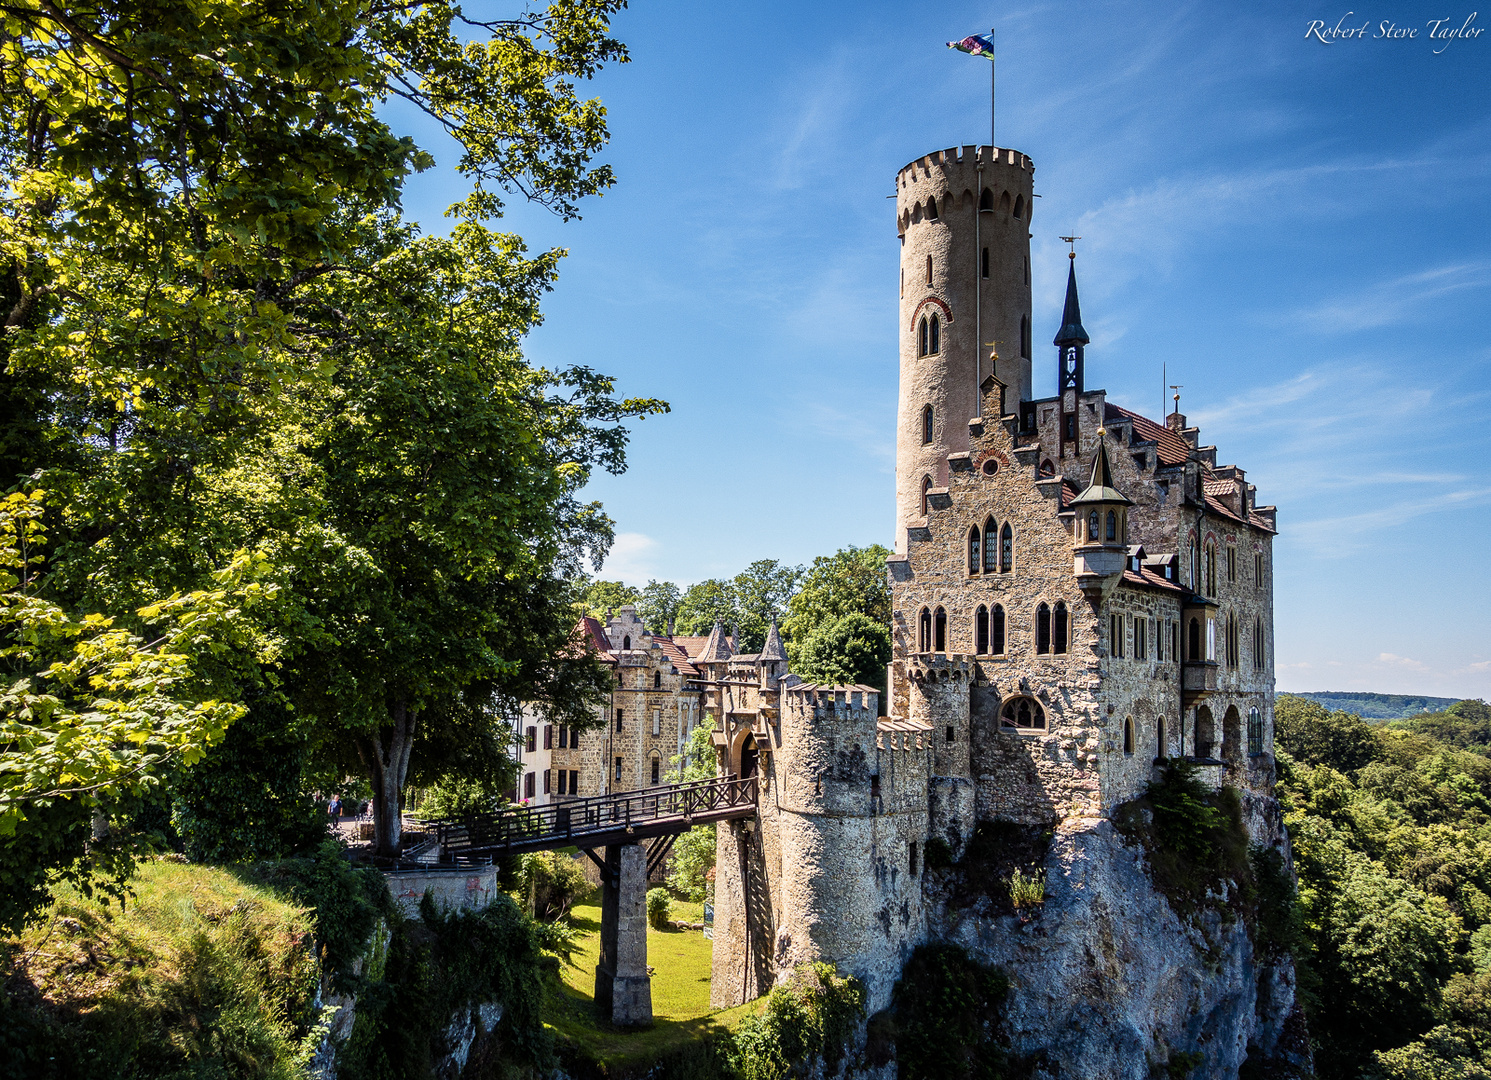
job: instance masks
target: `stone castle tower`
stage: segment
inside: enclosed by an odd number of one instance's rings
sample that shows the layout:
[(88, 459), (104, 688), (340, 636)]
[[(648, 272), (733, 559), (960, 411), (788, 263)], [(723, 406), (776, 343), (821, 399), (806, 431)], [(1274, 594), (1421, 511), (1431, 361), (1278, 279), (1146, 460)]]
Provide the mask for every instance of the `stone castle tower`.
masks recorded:
[[(922, 516), (923, 489), (947, 486), (947, 455), (969, 450), (968, 421), (980, 412), (979, 386), (988, 375), (996, 375), (1016, 400), (1029, 400), (1031, 387), (1031, 294), (1029, 228), (1033, 206), (1033, 165), (1028, 157), (1014, 150), (966, 147), (929, 154), (900, 170), (896, 178), (897, 223), (901, 248), (899, 320), (900, 388), (897, 429), (897, 551), (901, 553), (905, 525)], [(997, 343), (1000, 360), (991, 366), (989, 342)]]
[[(755, 818), (719, 824), (712, 1003), (726, 1007), (762, 994), (806, 960), (825, 960), (864, 981), (872, 1011), (886, 1007), (905, 960), (924, 942), (953, 942), (1011, 974), (1007, 1027), (1016, 1053), (1041, 1058), (1045, 1076), (1143, 1077), (1174, 1053), (1201, 1054), (1208, 1075), (1233, 1075), (1253, 1057), (1298, 1073), (1301, 1024), (1289, 958), (1256, 954), (1244, 920), (1221, 918), (1206, 928), (1177, 914), (1152, 881), (1142, 849), (1114, 825), (1175, 759), (1191, 760), (1209, 784), (1235, 791), (1251, 845), (1290, 854), (1273, 795), (1273, 513), (1237, 466), (1224, 466), (1178, 411), (1156, 423), (1092, 391), (1073, 255), (1060, 328), (1046, 354), (1059, 375), (1056, 397), (1033, 398), (1029, 248), (1033, 163), (1014, 149), (964, 146), (919, 157), (897, 173), (897, 229), (901, 254), (895, 553), (890, 559), (893, 652), (884, 699), (868, 686), (812, 686), (785, 672), (767, 688), (748, 670), (709, 675), (719, 689), (706, 708), (723, 771), (760, 776)], [(1014, 911), (989, 879), (990, 853), (1018, 851), (1027, 869), (1045, 874), (1046, 898), (1035, 916)]]

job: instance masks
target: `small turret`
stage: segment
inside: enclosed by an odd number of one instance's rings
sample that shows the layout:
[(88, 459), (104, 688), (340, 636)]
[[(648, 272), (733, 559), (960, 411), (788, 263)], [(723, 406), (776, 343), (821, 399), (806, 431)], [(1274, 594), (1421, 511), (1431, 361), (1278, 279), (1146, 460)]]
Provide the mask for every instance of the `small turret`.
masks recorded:
[(769, 689), (776, 689), (779, 679), (787, 673), (787, 656), (779, 632), (776, 619), (774, 617), (758, 660), (762, 674), (763, 686)]
[(1059, 431), (1059, 453), (1063, 455), (1079, 446), (1079, 420), (1077, 403), (1084, 391), (1085, 346), (1090, 340), (1081, 322), (1079, 298), (1075, 276), (1075, 252), (1070, 253), (1069, 274), (1061, 327), (1052, 342), (1058, 349), (1058, 386), (1062, 409), (1062, 421)]
[(1088, 487), (1069, 504), (1075, 515), (1073, 534), (1075, 552), (1074, 571), (1084, 592), (1094, 599), (1111, 592), (1121, 577), (1128, 558), (1127, 533), (1127, 511), (1133, 503), (1114, 486), (1103, 430), (1099, 428), (1099, 442)]

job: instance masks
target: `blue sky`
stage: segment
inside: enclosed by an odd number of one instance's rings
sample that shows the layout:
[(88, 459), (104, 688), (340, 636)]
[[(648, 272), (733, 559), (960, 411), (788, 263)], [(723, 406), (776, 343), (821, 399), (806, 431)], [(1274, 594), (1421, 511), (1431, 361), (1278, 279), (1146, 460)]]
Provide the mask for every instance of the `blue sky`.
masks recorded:
[[(622, 393), (666, 398), (674, 411), (635, 426), (628, 472), (590, 485), (617, 523), (617, 544), (601, 575), (635, 583), (732, 575), (757, 557), (804, 563), (847, 544), (892, 543), (898, 246), (891, 199), (896, 169), (930, 150), (988, 140), (988, 63), (947, 50), (946, 40), (998, 27), (998, 143), (1028, 153), (1037, 163), (1033, 250), (1037, 394), (1054, 393), (1056, 328), (1065, 270), (1060, 234), (1078, 233), (1089, 385), (1152, 417), (1161, 410), (1162, 364), (1183, 389), (1182, 410), (1280, 513), (1275, 551), (1278, 687), (1491, 697), (1491, 407), (1487, 306), (1491, 261), (1491, 11), (1480, 38), (1430, 41), (1429, 20), (1462, 26), (1473, 4), (1173, 4), (680, 3), (639, 0), (615, 22), (634, 60), (605, 72), (592, 88), (608, 107), (617, 187), (568, 224), (527, 206), (513, 206), (505, 221), (534, 247), (563, 246), (570, 253), (527, 351), (541, 365), (587, 364), (617, 376)], [(461, 188), (448, 144), (413, 126), (442, 164), (412, 182), (405, 210), (433, 230)], [(1367, 39), (1307, 40), (1312, 20), (1338, 25), (1367, 28)], [(1420, 31), (1415, 39), (1373, 39), (1383, 21)]]

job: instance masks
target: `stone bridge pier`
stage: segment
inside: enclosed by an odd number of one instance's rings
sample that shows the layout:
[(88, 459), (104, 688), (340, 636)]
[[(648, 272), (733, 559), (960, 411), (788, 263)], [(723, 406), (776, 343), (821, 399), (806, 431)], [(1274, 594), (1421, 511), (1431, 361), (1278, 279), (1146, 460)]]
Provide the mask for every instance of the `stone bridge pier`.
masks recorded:
[(602, 1017), (617, 1026), (646, 1026), (653, 1022), (651, 990), (647, 964), (647, 933), (646, 900), (648, 865), (648, 852), (637, 843), (606, 845), (602, 889), (601, 936), (595, 982), (595, 1000)]

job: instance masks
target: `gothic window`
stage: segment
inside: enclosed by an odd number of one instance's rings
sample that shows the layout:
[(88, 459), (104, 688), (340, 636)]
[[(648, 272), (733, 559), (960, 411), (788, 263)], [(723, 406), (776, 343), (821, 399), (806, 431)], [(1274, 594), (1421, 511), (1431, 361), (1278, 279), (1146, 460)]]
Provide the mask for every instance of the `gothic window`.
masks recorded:
[(1264, 726), (1261, 712), (1256, 706), (1249, 710), (1247, 734), (1249, 755), (1255, 756), (1263, 753), (1264, 735)]
[(922, 414), (922, 444), (929, 444), (933, 442), (934, 436), (935, 415), (933, 407), (929, 404), (924, 407)]
[(929, 349), (929, 320), (925, 316), (920, 320), (919, 327), (919, 356), (924, 356), (928, 355)]
[(1110, 617), (1110, 648), (1109, 653), (1110, 657), (1120, 658), (1124, 656), (1125, 621), (1123, 617), (1113, 613)]
[(1013, 560), (1012, 552), (1013, 548), (1013, 536), (1011, 524), (1006, 522), (1003, 527), (1001, 534), (1000, 568), (1002, 572), (1008, 572), (1012, 570)]
[(984, 572), (991, 573), (998, 571), (998, 531), (996, 523), (992, 517), (986, 520), (983, 539), (984, 543)]
[[(1048, 458), (1040, 464), (1039, 473), (1042, 478), (1049, 478), (1055, 476), (1055, 467)], [(1033, 417), (1034, 413), (1029, 414)]]
[(660, 758), (658, 754), (654, 753), (650, 759), (650, 784), (655, 785), (660, 784)]
[(981, 550), (981, 531), (976, 525), (971, 528), (968, 538), (968, 573), (973, 574), (979, 573), (982, 561)]
[(1100, 542), (1100, 516), (1098, 511), (1094, 510), (1090, 512), (1088, 520), (1088, 533), (1087, 538), (1089, 542)]
[(921, 512), (923, 516), (928, 515), (930, 507), (929, 502), (929, 492), (932, 486), (932, 479), (927, 475), (922, 481), (921, 490)]
[(1216, 571), (1217, 551), (1214, 543), (1208, 543), (1206, 547), (1205, 564), (1205, 570), (1207, 586), (1207, 595), (1214, 597), (1217, 593), (1217, 575)]
[(1146, 659), (1146, 620), (1135, 616), (1133, 626), (1133, 637), (1134, 643), (1133, 654), (1135, 659), (1140, 660)]
[(1027, 359), (1031, 358), (1031, 326), (1029, 316), (1022, 316), (1021, 325), (1021, 338), (1020, 353), (1021, 357)]
[(994, 208), (994, 199), (991, 189), (985, 188), (982, 192), (980, 199), (979, 206), (980, 211), (992, 211)]
[(1017, 195), (1014, 204), (1014, 209), (1013, 213), (1016, 218), (1024, 218), (1025, 203), (1023, 195)]
[(1264, 659), (1264, 632), (1261, 617), (1255, 619), (1253, 631), (1253, 668), (1261, 671), (1265, 666)]
[(1001, 730), (1016, 732), (1046, 730), (1046, 720), (1043, 709), (1037, 701), (1027, 697), (1013, 698), (1006, 703), (1001, 712)]
[(945, 610), (940, 605), (936, 610), (934, 618), (934, 652), (946, 652), (946, 636), (947, 618)]
[(935, 198), (929, 198), (927, 206), (928, 206), (927, 213), (930, 220), (938, 220), (938, 211)]
[(922, 608), (919, 617), (919, 628), (918, 651), (922, 653), (931, 652), (931, 614), (927, 608)]
[(1069, 619), (1067, 607), (1064, 602), (1057, 602), (1054, 608), (1053, 617), (1053, 652), (1057, 654), (1064, 654), (1068, 651), (1069, 628)]
[(1255, 587), (1261, 590), (1264, 585), (1264, 568), (1263, 555), (1260, 553), (1255, 553), (1255, 565), (1254, 569), (1255, 577)]
[(1051, 617), (1050, 608), (1043, 602), (1037, 606), (1036, 617), (1036, 637), (1035, 650), (1038, 655), (1045, 655), (1051, 652)]
[(975, 652), (979, 655), (989, 654), (989, 615), (986, 606), (980, 605), (977, 609), (975, 615)]
[(990, 263), (989, 248), (983, 247), (981, 254), (981, 276), (986, 279), (990, 277), (989, 267)]
[(991, 614), (991, 632), (990, 653), (994, 655), (1002, 655), (1005, 651), (1005, 614), (1002, 606), (995, 604)]
[(1228, 666), (1234, 668), (1239, 667), (1240, 645), (1238, 625), (1235, 614), (1229, 613), (1227, 617), (1226, 630), (1226, 657)]
[(1201, 650), (1200, 623), (1194, 616), (1190, 621), (1188, 632), (1188, 640), (1187, 659), (1192, 662), (1196, 662), (1202, 660)]
[(930, 354), (937, 354), (940, 350), (940, 319), (935, 313), (931, 318), (930, 326), (929, 349)]
[(1011, 198), (1007, 190), (1001, 194), (999, 207), (1002, 214), (1009, 214), (1011, 207)]
[(1123, 752), (1125, 756), (1133, 756), (1135, 741), (1133, 720), (1131, 716), (1125, 718), (1123, 733)]
[(1106, 521), (1106, 540), (1111, 543), (1117, 541), (1117, 519), (1115, 511), (1108, 511)]
[(1237, 563), (1235, 546), (1229, 544), (1226, 550), (1227, 576), (1229, 582), (1236, 582), (1237, 578)]

